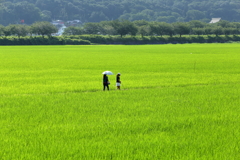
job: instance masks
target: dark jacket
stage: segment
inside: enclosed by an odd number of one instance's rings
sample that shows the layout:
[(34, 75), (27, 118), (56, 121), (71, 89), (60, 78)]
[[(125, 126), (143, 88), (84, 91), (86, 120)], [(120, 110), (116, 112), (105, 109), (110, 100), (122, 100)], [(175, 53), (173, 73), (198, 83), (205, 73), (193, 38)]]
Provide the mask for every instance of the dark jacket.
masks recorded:
[(117, 83), (121, 83), (120, 78), (120, 76), (116, 76), (116, 81)]
[(108, 76), (104, 76), (103, 79), (103, 84), (106, 84), (107, 86), (108, 82)]

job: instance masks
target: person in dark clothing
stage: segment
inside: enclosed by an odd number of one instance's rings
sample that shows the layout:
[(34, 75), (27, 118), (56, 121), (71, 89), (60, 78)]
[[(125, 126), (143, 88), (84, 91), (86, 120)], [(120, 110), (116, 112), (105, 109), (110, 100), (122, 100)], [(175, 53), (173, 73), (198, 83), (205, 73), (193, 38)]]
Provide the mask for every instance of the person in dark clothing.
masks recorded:
[(103, 91), (105, 91), (106, 86), (109, 91), (109, 82), (108, 77), (105, 73), (103, 76)]
[(121, 90), (120, 89), (121, 83), (120, 79), (120, 75), (122, 74), (118, 73), (116, 77), (116, 83), (117, 89)]

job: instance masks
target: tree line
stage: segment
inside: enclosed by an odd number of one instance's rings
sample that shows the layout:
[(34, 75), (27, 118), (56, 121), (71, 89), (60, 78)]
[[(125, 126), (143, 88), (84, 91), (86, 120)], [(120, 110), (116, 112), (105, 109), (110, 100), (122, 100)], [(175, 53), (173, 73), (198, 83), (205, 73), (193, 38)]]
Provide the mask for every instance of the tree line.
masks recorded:
[[(215, 24), (211, 24), (195, 20), (188, 22), (177, 22), (173, 23), (159, 22), (149, 22), (145, 20), (141, 20), (130, 22), (132, 21), (125, 20), (121, 21), (117, 20), (112, 21), (94, 22), (90, 22), (78, 27), (71, 26), (65, 29), (63, 35), (67, 36), (74, 35), (86, 35), (90, 34), (95, 35), (119, 35), (122, 37), (126, 35), (136, 36), (137, 35), (141, 35), (141, 37), (148, 36), (160, 36), (167, 35), (171, 37), (174, 35), (179, 35), (180, 38), (183, 35), (208, 35), (213, 34), (217, 36), (220, 35), (236, 35), (240, 33), (240, 22), (231, 22), (223, 20)], [(51, 37), (54, 32), (55, 34), (58, 30), (54, 25), (49, 22), (42, 21), (44, 22), (36, 22), (29, 26), (27, 25), (20, 25), (20, 24), (4, 26), (0, 24), (0, 36), (13, 36), (23, 37), (29, 35), (41, 35), (42, 37), (46, 36)]]
[(220, 35), (235, 35), (240, 33), (240, 22), (231, 22), (223, 20), (215, 24), (211, 24), (195, 20), (188, 22), (177, 22), (173, 23), (159, 22), (149, 22), (145, 20), (141, 20), (130, 22), (132, 21), (125, 20), (121, 21), (117, 20), (113, 20), (113, 21), (93, 22), (86, 23), (82, 26), (76, 27), (72, 26), (65, 29), (63, 35), (79, 35), (88, 34), (111, 35), (120, 35), (121, 37), (125, 35), (130, 35), (134, 36), (138, 35), (145, 36), (159, 36), (168, 35), (171, 37), (174, 35), (179, 35), (180, 37), (183, 35), (208, 35), (213, 34), (217, 36)]
[(0, 25), (0, 45), (88, 45), (92, 43), (90, 41), (77, 38), (71, 38), (59, 36), (52, 36), (52, 34), (57, 32), (58, 30), (54, 25), (49, 22), (42, 21), (44, 22), (36, 22), (31, 25), (23, 25), (19, 24), (11, 25), (6, 26)]
[(54, 25), (49, 22), (42, 21), (44, 22), (36, 22), (29, 26), (29, 25), (14, 24), (6, 26), (0, 25), (0, 36), (6, 36), (4, 37), (11, 36), (17, 36), (18, 38), (28, 36), (37, 35), (41, 35), (44, 39), (44, 36), (52, 37), (52, 34), (58, 32), (58, 30)]
[(170, 23), (177, 22), (188, 22), (194, 20), (199, 20), (205, 22), (209, 22), (212, 18), (216, 18), (220, 17), (225, 20), (233, 22), (240, 21), (240, 0), (163, 0), (0, 0), (0, 24), (6, 26), (10, 24), (24, 23), (29, 25), (37, 21), (48, 21), (60, 19), (65, 21), (77, 19), (82, 21), (83, 23), (90, 22), (94, 22), (109, 21), (119, 19), (119, 20), (124, 19), (131, 21), (142, 20), (164, 22)]

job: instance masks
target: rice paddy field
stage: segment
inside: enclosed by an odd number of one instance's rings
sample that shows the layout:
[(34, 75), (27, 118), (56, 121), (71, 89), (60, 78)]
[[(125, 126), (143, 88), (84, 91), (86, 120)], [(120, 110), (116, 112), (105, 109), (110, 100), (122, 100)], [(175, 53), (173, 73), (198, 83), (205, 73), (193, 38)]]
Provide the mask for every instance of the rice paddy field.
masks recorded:
[[(216, 160), (240, 160), (240, 44), (209, 44), (127, 45), (60, 46), (0, 46), (0, 159), (5, 160), (109, 160)], [(102, 72), (107, 70), (113, 71), (114, 75), (109, 75), (110, 85), (110, 91), (102, 91)], [(122, 84), (121, 90), (116, 90), (115, 76), (120, 71)]]

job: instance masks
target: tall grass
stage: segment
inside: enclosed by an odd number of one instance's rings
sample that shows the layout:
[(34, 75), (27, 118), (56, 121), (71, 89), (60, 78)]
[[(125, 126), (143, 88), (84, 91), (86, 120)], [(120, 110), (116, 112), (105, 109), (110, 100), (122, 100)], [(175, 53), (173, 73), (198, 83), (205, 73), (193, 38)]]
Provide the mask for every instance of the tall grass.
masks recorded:
[[(199, 45), (193, 44), (191, 45), (167, 45), (161, 46), (157, 45), (131, 46), (47, 46), (1, 47), (0, 60), (0, 144), (1, 148), (0, 153), (1, 159), (144, 159), (239, 159), (240, 128), (239, 123), (240, 89), (239, 44), (205, 44)], [(111, 83), (110, 91), (102, 92), (102, 72), (109, 69), (115, 73), (120, 72), (123, 85), (121, 91), (116, 90), (114, 84), (115, 76), (109, 76)]]

